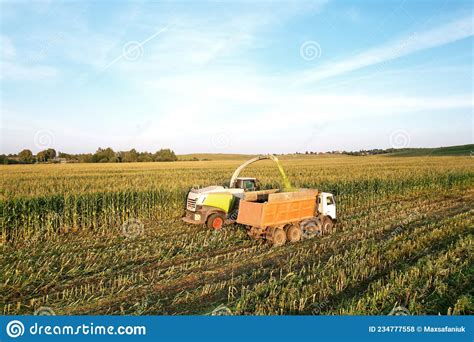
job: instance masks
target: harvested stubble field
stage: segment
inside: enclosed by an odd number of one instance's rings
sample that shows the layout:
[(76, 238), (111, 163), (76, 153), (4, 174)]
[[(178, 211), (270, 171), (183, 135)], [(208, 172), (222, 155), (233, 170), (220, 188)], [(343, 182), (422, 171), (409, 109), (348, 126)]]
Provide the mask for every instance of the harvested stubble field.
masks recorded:
[[(310, 158), (286, 158), (281, 161), (294, 186), (316, 188), (336, 194), (339, 220), (336, 233), (273, 249), (262, 241), (250, 240), (242, 226), (231, 226), (220, 232), (211, 231), (204, 227), (184, 225), (180, 220), (189, 187), (226, 183), (239, 161), (179, 162), (172, 163), (31, 165), (1, 166), (0, 210), (1, 214), (0, 306), (3, 314), (31, 314), (39, 307), (49, 307), (57, 314), (206, 314), (223, 303), (235, 314), (388, 314), (394, 306), (403, 305), (414, 314), (473, 314), (474, 159), (467, 157), (371, 157), (319, 156)], [(272, 163), (263, 162), (247, 169), (245, 174), (257, 176), (265, 188), (278, 187), (279, 172)], [(123, 234), (124, 222), (135, 223), (131, 228), (144, 227), (135, 235)]]

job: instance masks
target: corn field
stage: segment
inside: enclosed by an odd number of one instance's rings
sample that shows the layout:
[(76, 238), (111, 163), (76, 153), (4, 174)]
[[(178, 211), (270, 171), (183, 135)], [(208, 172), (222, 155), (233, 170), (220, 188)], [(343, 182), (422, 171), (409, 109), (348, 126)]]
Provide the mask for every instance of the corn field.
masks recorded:
[[(180, 221), (189, 188), (213, 185), (227, 185), (232, 172), (242, 161), (217, 161), (115, 164), (1, 165), (0, 216), (0, 308), (3, 315), (32, 314), (40, 307), (49, 307), (57, 314), (111, 314), (154, 315), (207, 314), (220, 305), (225, 305), (235, 314), (279, 315), (284, 314), (359, 314), (388, 315), (394, 307), (401, 306), (413, 314), (474, 314), (474, 308), (474, 248), (474, 159), (469, 157), (405, 157), (371, 156), (363, 157), (331, 156), (280, 158), (293, 187), (315, 188), (332, 193), (336, 196), (338, 216), (336, 231), (329, 235), (271, 249), (264, 241), (250, 240), (244, 226), (234, 225), (217, 232), (202, 226), (189, 226)], [(279, 173), (273, 162), (262, 162), (248, 168), (242, 176), (256, 176), (264, 188), (281, 187)]]

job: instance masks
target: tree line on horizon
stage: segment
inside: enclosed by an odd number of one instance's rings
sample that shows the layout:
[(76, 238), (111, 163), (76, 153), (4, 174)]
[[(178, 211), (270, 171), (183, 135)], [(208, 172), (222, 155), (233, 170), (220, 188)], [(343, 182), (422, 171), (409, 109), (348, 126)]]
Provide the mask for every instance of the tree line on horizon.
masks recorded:
[(127, 151), (121, 151), (115, 152), (111, 147), (106, 148), (99, 148), (95, 153), (77, 154), (70, 154), (62, 152), (57, 153), (55, 149), (51, 148), (38, 152), (35, 156), (30, 149), (25, 149), (17, 154), (0, 155), (0, 164), (23, 164), (46, 163), (73, 162), (71, 163), (105, 163), (140, 162), (154, 162), (177, 161), (177, 155), (170, 149), (161, 149), (155, 153), (145, 152), (139, 152), (134, 149)]

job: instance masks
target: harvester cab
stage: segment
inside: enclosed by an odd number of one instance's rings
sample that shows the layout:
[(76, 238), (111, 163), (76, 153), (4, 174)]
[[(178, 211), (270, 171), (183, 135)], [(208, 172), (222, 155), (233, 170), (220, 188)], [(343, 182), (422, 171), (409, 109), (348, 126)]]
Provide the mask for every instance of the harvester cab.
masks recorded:
[(256, 191), (260, 189), (259, 183), (257, 179), (256, 178), (246, 177), (238, 177), (236, 180), (235, 184), (235, 188), (243, 189), (245, 191)]

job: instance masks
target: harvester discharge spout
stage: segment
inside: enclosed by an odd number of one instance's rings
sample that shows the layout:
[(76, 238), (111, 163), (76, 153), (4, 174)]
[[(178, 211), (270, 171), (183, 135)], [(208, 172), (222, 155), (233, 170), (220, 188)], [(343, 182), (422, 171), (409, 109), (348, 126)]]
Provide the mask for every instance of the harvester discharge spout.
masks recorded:
[(251, 164), (261, 160), (265, 160), (268, 159), (274, 161), (277, 165), (279, 171), (283, 181), (284, 189), (285, 190), (289, 190), (292, 188), (290, 183), (284, 171), (284, 170), (279, 161), (278, 158), (273, 155), (269, 154), (265, 155), (260, 155), (245, 162), (238, 167), (234, 172), (231, 178), (229, 185), (230, 189), (235, 187), (236, 181), (241, 171), (246, 167)]

